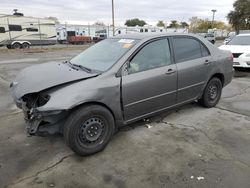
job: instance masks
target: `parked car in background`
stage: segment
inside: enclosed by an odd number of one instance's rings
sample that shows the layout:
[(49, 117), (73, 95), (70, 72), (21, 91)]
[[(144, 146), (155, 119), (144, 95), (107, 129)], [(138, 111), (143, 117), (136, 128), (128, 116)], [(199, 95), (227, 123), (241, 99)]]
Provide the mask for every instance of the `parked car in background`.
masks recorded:
[(213, 44), (215, 44), (216, 38), (215, 40), (215, 35), (212, 33), (201, 33), (200, 35), (205, 38)]
[(233, 66), (235, 67), (250, 68), (250, 34), (239, 34), (233, 38), (226, 44), (219, 47), (219, 49), (231, 51), (233, 55), (234, 59), (234, 63)]
[(224, 46), (225, 45), (233, 38), (230, 37), (229, 37), (225, 38), (225, 40), (223, 42)]
[(154, 34), (142, 34), (120, 35), (101, 41), (70, 60), (63, 63), (52, 62), (29, 67), (20, 72), (10, 86), (13, 98), (17, 106), (23, 110), (27, 124), (27, 132), (31, 135), (41, 135), (61, 133), (66, 142), (73, 151), (80, 155), (87, 155), (95, 153), (105, 148), (115, 131), (120, 127), (169, 109), (197, 100), (203, 106), (209, 108), (214, 107), (220, 99), (223, 87), (230, 83), (233, 75), (232, 56), (230, 52), (220, 50), (209, 42), (201, 37), (189, 34)]

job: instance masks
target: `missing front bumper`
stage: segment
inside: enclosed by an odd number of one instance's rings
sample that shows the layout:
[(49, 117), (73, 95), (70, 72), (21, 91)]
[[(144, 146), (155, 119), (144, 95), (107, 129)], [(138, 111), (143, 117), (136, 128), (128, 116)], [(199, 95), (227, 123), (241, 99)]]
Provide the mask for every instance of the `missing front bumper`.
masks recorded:
[(66, 118), (68, 113), (64, 111), (43, 112), (35, 112), (34, 111), (27, 113), (26, 111), (25, 119), (27, 124), (26, 128), (26, 132), (28, 136), (41, 136), (57, 134), (62, 132), (62, 129), (64, 124), (65, 118)]

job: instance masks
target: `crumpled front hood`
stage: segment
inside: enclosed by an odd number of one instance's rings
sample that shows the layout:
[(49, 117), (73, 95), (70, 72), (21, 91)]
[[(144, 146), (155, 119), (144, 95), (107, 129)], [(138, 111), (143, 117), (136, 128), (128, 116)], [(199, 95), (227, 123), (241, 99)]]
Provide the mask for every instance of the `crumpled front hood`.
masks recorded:
[(46, 63), (33, 66), (23, 69), (17, 76), (13, 82), (11, 83), (11, 87), (12, 95), (14, 99), (18, 99), (27, 94), (30, 93), (40, 92), (41, 91), (56, 86), (74, 81), (85, 79), (97, 76), (97, 74), (95, 73), (88, 73), (81, 70), (77, 70), (73, 69), (69, 66), (67, 64), (63, 63), (49, 62), (51, 63)]

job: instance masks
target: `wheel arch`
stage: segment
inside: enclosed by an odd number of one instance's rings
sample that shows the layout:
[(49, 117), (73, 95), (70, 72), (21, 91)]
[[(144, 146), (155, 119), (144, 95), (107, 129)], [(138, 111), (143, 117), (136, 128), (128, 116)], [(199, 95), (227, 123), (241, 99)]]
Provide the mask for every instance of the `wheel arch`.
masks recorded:
[(224, 86), (225, 78), (223, 74), (218, 72), (216, 73), (215, 73), (211, 76), (209, 78), (204, 85), (202, 89), (202, 91), (198, 98), (199, 100), (201, 98), (207, 85), (212, 78), (216, 77), (216, 78), (220, 79), (220, 80), (222, 84), (222, 88)]
[(28, 41), (14, 41), (10, 44), (13, 45), (14, 43), (18, 43), (22, 45), (24, 43), (28, 43), (30, 45), (32, 44)]
[(116, 118), (115, 114), (111, 108), (107, 105), (101, 102), (95, 101), (87, 101), (89, 102), (85, 102), (77, 105), (72, 108), (71, 108), (70, 112), (74, 111), (75, 110), (84, 106), (93, 105), (98, 105), (103, 107), (107, 109), (112, 115), (114, 119), (115, 122), (117, 118)]
[(209, 80), (210, 80), (215, 77), (220, 79), (220, 80), (222, 84), (222, 86), (224, 86), (225, 80), (225, 76), (221, 73), (216, 73), (212, 75)]

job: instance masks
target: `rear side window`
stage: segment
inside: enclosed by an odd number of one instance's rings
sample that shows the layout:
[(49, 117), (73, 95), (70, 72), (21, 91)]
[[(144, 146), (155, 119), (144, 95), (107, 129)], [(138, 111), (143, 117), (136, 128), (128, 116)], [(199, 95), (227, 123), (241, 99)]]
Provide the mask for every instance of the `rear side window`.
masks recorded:
[(0, 33), (5, 33), (5, 28), (4, 27), (0, 27)]
[(22, 31), (22, 29), (21, 25), (9, 25), (9, 31)]
[(177, 37), (173, 38), (173, 46), (175, 55), (175, 59), (177, 63), (190, 60), (197, 59), (202, 57), (201, 49), (201, 45), (199, 41), (192, 38), (186, 37)]

